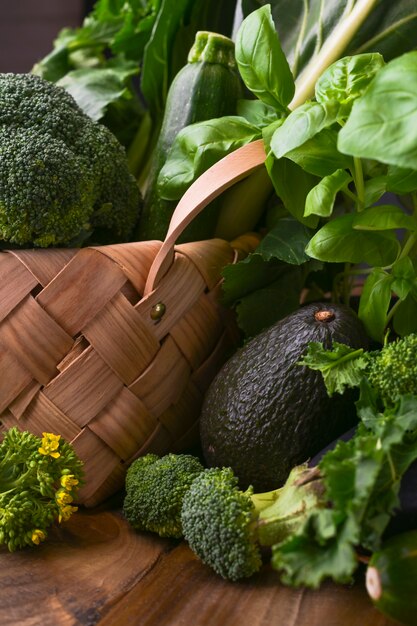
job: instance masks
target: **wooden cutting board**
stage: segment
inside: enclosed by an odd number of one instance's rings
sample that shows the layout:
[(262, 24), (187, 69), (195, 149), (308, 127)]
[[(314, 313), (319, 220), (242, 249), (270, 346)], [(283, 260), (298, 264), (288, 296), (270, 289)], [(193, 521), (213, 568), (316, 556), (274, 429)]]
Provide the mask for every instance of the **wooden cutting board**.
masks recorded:
[(65, 524), (51, 531), (48, 540), (42, 545), (11, 554), (0, 547), (0, 625), (6, 626), (262, 626), (395, 626), (373, 608), (365, 592), (362, 572), (354, 586), (325, 585), (318, 591), (287, 588), (279, 584), (277, 574), (266, 565), (261, 573), (246, 581), (231, 583), (220, 578), (198, 560), (184, 542), (160, 539), (152, 535), (138, 534), (131, 530), (118, 509), (111, 510), (105, 508), (78, 512)]

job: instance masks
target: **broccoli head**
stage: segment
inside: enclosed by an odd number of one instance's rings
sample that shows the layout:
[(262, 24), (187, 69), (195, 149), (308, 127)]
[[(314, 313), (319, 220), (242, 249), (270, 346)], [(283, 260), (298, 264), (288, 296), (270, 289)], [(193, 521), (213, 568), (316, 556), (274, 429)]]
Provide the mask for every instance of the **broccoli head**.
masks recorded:
[(249, 577), (261, 569), (262, 561), (262, 548), (278, 544), (302, 525), (312, 507), (323, 506), (323, 485), (316, 478), (316, 469), (311, 469), (303, 464), (293, 469), (283, 487), (268, 492), (255, 494), (251, 486), (243, 492), (238, 487), (238, 479), (230, 468), (212, 468), (197, 476), (183, 500), (182, 521), (184, 536), (193, 552), (223, 578), (234, 581), (243, 578)]
[(72, 245), (88, 235), (96, 244), (128, 240), (139, 218), (141, 206), (141, 196), (136, 182), (129, 170), (125, 150), (109, 130), (84, 114), (70, 94), (60, 87), (32, 74), (0, 74), (0, 238), (5, 242), (22, 246), (34, 245), (43, 247)]
[(371, 353), (368, 359), (366, 374), (369, 382), (381, 398), (386, 406), (393, 405), (400, 396), (406, 394), (410, 394), (417, 395), (417, 334), (410, 334), (385, 345), (379, 352)]
[(200, 462), (196, 457), (186, 454), (168, 454), (162, 457), (152, 454), (148, 454), (135, 460), (128, 469), (125, 483), (126, 493), (123, 506), (123, 512), (130, 525), (137, 530), (154, 532), (163, 537), (178, 538), (182, 536), (181, 512), (183, 498), (193, 481), (204, 469)]
[(211, 468), (196, 478), (184, 498), (182, 512), (182, 521), (184, 536), (193, 552), (205, 563), (213, 568), (218, 574), (227, 579), (234, 580), (250, 576), (259, 570), (262, 564), (260, 549), (256, 541), (255, 528), (255, 506), (250, 498), (253, 492), (251, 487), (245, 492), (238, 489), (238, 479), (230, 468)]

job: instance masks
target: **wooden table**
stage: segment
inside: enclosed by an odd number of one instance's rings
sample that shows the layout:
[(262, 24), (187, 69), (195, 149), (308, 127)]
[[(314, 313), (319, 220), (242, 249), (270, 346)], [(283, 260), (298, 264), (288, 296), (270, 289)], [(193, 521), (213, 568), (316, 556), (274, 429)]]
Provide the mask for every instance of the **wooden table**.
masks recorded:
[(372, 607), (364, 589), (362, 573), (354, 586), (325, 585), (318, 591), (286, 588), (279, 584), (276, 572), (265, 566), (262, 572), (250, 579), (237, 583), (226, 582), (197, 560), (184, 542), (168, 540), (145, 534), (137, 534), (129, 528), (118, 508), (103, 507), (95, 510), (80, 511), (69, 521), (51, 532), (47, 543), (12, 554), (0, 548), (0, 626), (241, 626), (396, 626)]

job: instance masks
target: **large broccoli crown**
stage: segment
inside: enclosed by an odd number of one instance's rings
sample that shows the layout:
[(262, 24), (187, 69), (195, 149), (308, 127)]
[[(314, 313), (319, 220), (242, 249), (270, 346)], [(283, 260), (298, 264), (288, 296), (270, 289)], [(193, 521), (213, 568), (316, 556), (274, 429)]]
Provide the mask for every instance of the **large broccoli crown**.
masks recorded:
[(156, 533), (162, 537), (178, 538), (182, 536), (181, 510), (183, 498), (194, 480), (205, 469), (196, 457), (186, 454), (168, 454), (162, 457), (152, 454), (148, 454), (135, 460), (128, 470), (125, 483), (126, 491), (123, 507), (124, 516), (136, 530), (144, 530)]
[(13, 244), (24, 245), (33, 244), (38, 246), (67, 245), (78, 238), (81, 232), (96, 228), (106, 241), (122, 241), (128, 239), (138, 219), (141, 205), (140, 193), (135, 180), (129, 171), (124, 149), (113, 135), (103, 126), (92, 121), (78, 106), (73, 98), (62, 88), (34, 75), (9, 73), (0, 75), (0, 238)]
[(386, 345), (376, 355), (369, 359), (367, 374), (368, 379), (370, 383), (378, 393), (387, 406), (393, 405), (400, 396), (406, 394), (410, 394), (417, 395), (417, 334), (411, 334)]
[(252, 489), (242, 492), (238, 487), (238, 480), (230, 468), (213, 468), (207, 470), (196, 478), (183, 499), (182, 517), (183, 535), (197, 556), (224, 578), (232, 580), (248, 577), (259, 570), (262, 562), (255, 531), (255, 506), (251, 499)]

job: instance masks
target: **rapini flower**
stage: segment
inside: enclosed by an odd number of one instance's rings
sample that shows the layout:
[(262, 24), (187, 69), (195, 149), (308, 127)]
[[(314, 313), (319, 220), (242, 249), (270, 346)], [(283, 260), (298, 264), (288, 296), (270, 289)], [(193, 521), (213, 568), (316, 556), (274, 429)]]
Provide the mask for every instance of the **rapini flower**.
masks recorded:
[(40, 454), (44, 455), (48, 455), (54, 458), (59, 458), (61, 452), (58, 452), (59, 444), (61, 436), (50, 433), (44, 432), (42, 440), (41, 445), (38, 450)]
[(28, 545), (37, 545), (47, 537), (47, 528), (54, 523), (68, 520), (78, 508), (70, 505), (76, 496), (77, 490), (82, 482), (82, 464), (71, 445), (58, 435), (44, 432), (42, 438), (28, 432), (22, 432), (17, 428), (11, 428), (5, 434), (0, 446), (0, 544), (5, 544), (11, 552)]

